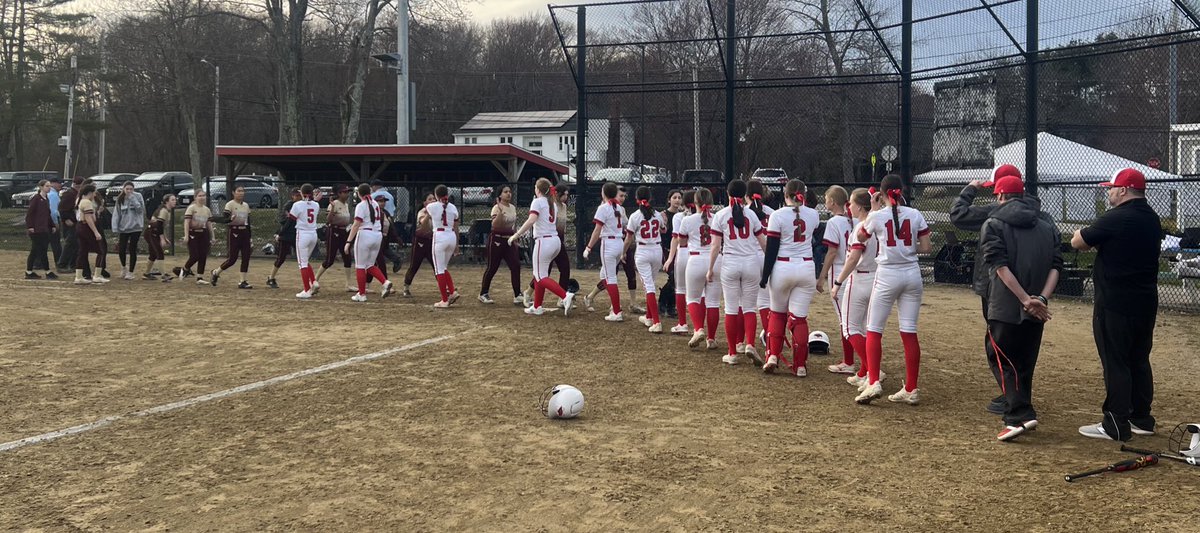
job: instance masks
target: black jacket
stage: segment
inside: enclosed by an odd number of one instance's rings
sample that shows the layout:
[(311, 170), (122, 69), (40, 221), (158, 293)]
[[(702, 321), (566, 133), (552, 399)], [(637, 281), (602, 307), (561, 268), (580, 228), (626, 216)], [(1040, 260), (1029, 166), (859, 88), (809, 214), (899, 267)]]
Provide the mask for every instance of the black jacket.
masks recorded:
[(1061, 270), (1063, 263), (1060, 246), (1062, 241), (1053, 219), (1047, 214), (1040, 211), (1040, 203), (1035, 198), (1021, 197), (997, 206), (982, 227), (979, 255), (982, 259), (988, 280), (988, 319), (1014, 324), (1034, 319), (1025, 313), (1019, 300), (995, 274), (998, 269), (1006, 265), (1029, 295), (1040, 294), (1051, 270)]
[[(962, 190), (951, 208), (950, 217), (951, 223), (958, 229), (966, 231), (979, 232), (984, 223), (998, 205), (994, 203), (982, 206), (973, 206), (978, 189), (968, 184)], [(989, 274), (983, 266), (982, 253), (976, 252), (972, 288), (977, 295), (986, 297), (988, 290)]]
[(296, 221), (290, 218), (290, 210), (295, 202), (289, 202), (285, 207), (281, 214), (279, 219), (280, 227), (276, 234), (282, 242), (296, 243)]

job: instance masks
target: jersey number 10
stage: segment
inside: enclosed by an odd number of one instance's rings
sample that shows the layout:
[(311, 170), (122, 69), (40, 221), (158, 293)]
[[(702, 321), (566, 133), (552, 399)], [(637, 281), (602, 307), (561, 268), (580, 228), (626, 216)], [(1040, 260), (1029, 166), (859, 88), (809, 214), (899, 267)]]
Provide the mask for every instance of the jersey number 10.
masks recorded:
[(731, 218), (728, 222), (728, 235), (730, 240), (743, 239), (748, 239), (750, 236), (750, 225), (748, 220), (744, 221), (743, 228), (737, 228)]
[[(911, 220), (903, 220), (900, 225), (899, 237), (905, 246), (912, 246)], [(889, 220), (885, 224), (888, 239), (887, 244), (888, 247), (895, 247), (897, 243), (896, 239), (897, 235), (894, 231), (893, 221)]]

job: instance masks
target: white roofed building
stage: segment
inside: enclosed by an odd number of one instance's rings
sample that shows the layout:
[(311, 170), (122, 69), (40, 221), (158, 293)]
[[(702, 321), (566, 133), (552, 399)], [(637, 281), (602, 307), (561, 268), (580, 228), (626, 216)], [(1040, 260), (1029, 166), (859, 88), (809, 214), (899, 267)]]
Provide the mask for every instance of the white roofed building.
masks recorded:
[[(570, 167), (570, 174), (573, 178), (577, 169), (569, 162), (576, 153), (577, 144), (576, 133), (577, 126), (576, 111), (572, 110), (554, 111), (508, 112), (490, 112), (478, 114), (453, 133), (455, 144), (511, 144)], [(588, 119), (588, 142), (586, 146), (586, 162), (589, 175), (602, 168), (619, 165), (632, 159), (634, 150), (634, 131), (631, 125), (622, 120), (615, 124), (608, 119)]]

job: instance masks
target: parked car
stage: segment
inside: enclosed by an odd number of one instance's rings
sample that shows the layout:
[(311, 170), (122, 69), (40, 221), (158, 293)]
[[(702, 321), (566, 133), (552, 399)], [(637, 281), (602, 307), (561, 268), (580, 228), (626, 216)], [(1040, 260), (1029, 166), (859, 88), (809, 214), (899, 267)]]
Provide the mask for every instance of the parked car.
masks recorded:
[(714, 169), (689, 169), (682, 172), (681, 183), (685, 184), (700, 183), (724, 183), (724, 176), (722, 172)]
[(641, 182), (642, 178), (641, 174), (636, 169), (611, 167), (597, 170), (593, 175), (589, 176), (589, 181), (593, 181), (600, 182), (609, 181), (621, 183), (636, 183)]
[(12, 172), (0, 172), (0, 207), (8, 207), (12, 206), (12, 195), (18, 193), (27, 191), (36, 187), (39, 181), (59, 176), (58, 172), (48, 171), (14, 171)]
[[(173, 194), (177, 195), (182, 191), (193, 188), (193, 179), (190, 173), (184, 172), (147, 172), (137, 176), (132, 181), (136, 192), (140, 193), (144, 198), (148, 212), (152, 211), (157, 208), (163, 197), (167, 194)], [(118, 182), (112, 181), (106, 189), (106, 194), (111, 204), (121, 192), (125, 179)]]
[[(238, 176), (235, 180), (234, 186), (245, 188), (245, 202), (252, 206), (263, 208), (273, 208), (279, 206), (280, 191), (273, 185), (263, 182), (260, 176)], [(228, 191), (226, 179), (222, 176), (215, 176), (207, 179), (203, 186), (209, 198), (210, 207), (216, 212), (219, 208), (223, 209), (224, 204), (232, 198), (232, 194)], [(179, 205), (183, 206), (190, 205), (195, 196), (195, 188), (189, 188), (178, 193)]]
[(764, 185), (776, 185), (781, 186), (786, 185), (788, 178), (787, 172), (780, 168), (759, 168), (752, 173), (751, 178), (756, 178), (763, 182)]

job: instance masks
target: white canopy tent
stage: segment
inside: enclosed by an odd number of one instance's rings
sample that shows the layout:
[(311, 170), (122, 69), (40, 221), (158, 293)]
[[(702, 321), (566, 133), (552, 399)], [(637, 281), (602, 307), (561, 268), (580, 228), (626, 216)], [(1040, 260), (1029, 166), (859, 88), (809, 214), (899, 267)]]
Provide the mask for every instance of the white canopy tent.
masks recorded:
[[(1161, 180), (1178, 180), (1180, 176), (1152, 168), (1125, 158), (1044, 132), (1037, 135), (1039, 196), (1042, 200), (1043, 210), (1061, 222), (1089, 222), (1095, 219), (1105, 199), (1103, 190), (1095, 185), (1108, 180), (1121, 169), (1133, 168), (1142, 172), (1149, 182), (1147, 196), (1149, 204), (1164, 218), (1177, 218), (1178, 228), (1200, 226), (1200, 183)], [(991, 169), (960, 169), (956, 170), (937, 170), (915, 176), (915, 183), (929, 185), (964, 185), (973, 180), (988, 180)], [(1025, 172), (1025, 139), (994, 149), (994, 165), (1011, 164)]]

